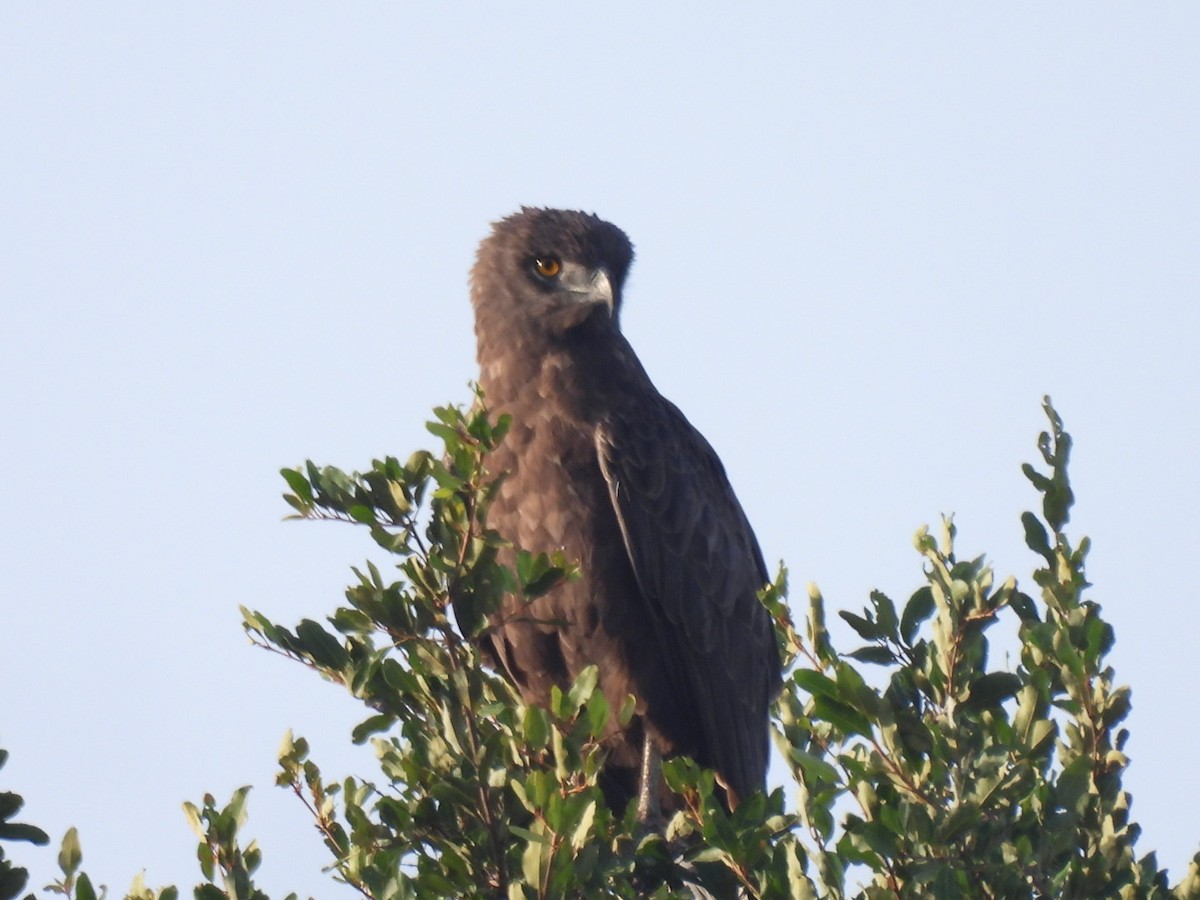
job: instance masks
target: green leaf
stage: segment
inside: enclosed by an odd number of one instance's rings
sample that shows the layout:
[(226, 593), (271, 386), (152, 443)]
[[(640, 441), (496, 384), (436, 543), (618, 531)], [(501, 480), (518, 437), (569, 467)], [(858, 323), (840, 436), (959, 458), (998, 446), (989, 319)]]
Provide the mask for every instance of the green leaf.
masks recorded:
[(847, 734), (857, 734), (867, 737), (872, 735), (871, 725), (863, 715), (855, 710), (827, 696), (814, 696), (812, 718), (825, 720)]
[(1023, 740), (1027, 740), (1032, 725), (1039, 712), (1038, 692), (1036, 687), (1032, 684), (1026, 684), (1018, 692), (1018, 702), (1016, 711), (1013, 717), (1013, 728), (1019, 738)]
[(839, 616), (845, 620), (863, 639), (870, 641), (880, 639), (886, 636), (883, 630), (878, 624), (863, 617), (847, 611), (839, 611)]
[(19, 811), (23, 805), (23, 800), (20, 795), (12, 792), (0, 792), (0, 823), (9, 819)]
[(347, 661), (347, 653), (341, 643), (318, 623), (312, 620), (303, 619), (296, 628), (296, 636), (315, 662), (328, 668), (339, 671), (344, 667)]
[(349, 516), (356, 521), (365, 524), (373, 524), (377, 522), (374, 510), (369, 506), (362, 504), (353, 504), (348, 507), (346, 511)]
[(876, 822), (866, 822), (857, 830), (856, 835), (864, 845), (877, 854), (881, 859), (888, 860), (895, 859), (901, 852), (895, 835), (880, 823)]
[(1031, 512), (1023, 512), (1021, 520), (1025, 530), (1025, 539), (1027, 546), (1047, 560), (1048, 564), (1053, 565), (1054, 556), (1050, 546), (1047, 531), (1039, 519)]
[(48, 844), (50, 839), (46, 832), (33, 825), (17, 823), (1, 823), (0, 828), (0, 839), (14, 841), (24, 841), (40, 846)]
[[(1022, 471), (1040, 493), (1044, 493), (1050, 489), (1052, 485), (1052, 480), (1039, 472), (1030, 464), (1026, 463), (1021, 465)], [(1041, 437), (1048, 439), (1046, 434), (1042, 433)]]
[(911, 645), (920, 624), (931, 616), (935, 608), (935, 602), (931, 588), (927, 584), (914, 592), (908, 600), (901, 618), (900, 629), (900, 635), (905, 643)]
[(525, 707), (523, 711), (522, 728), (525, 742), (531, 749), (539, 749), (545, 746), (549, 736), (550, 727), (546, 712), (540, 707), (531, 705)]
[(586, 715), (589, 735), (596, 738), (602, 738), (609, 718), (609, 708), (607, 700), (602, 691), (594, 691), (586, 704)]
[(549, 567), (535, 578), (523, 584), (523, 593), (527, 599), (533, 599), (546, 593), (562, 581), (566, 574), (566, 570), (559, 567)]
[(571, 837), (571, 846), (579, 853), (590, 841), (592, 828), (595, 821), (597, 802), (594, 798), (587, 802), (580, 816), (579, 821)]
[(594, 665), (589, 665), (580, 672), (569, 691), (566, 700), (566, 704), (571, 714), (577, 711), (592, 695), (595, 690), (598, 680), (598, 667)]
[(70, 827), (64, 835), (57, 860), (60, 870), (69, 878), (77, 872), (82, 858), (82, 852), (76, 827)]
[(828, 762), (798, 747), (792, 747), (789, 754), (791, 759), (802, 771), (809, 780), (815, 783), (838, 783), (840, 779), (836, 768)]
[(1045, 751), (1052, 743), (1058, 732), (1057, 724), (1053, 720), (1045, 719), (1038, 719), (1033, 722), (1027, 742), (1032, 752), (1039, 754)]
[(387, 714), (380, 714), (369, 718), (355, 726), (351, 734), (352, 742), (357, 745), (364, 743), (370, 736), (388, 731), (396, 721), (395, 717)]
[(1009, 604), (1023, 622), (1034, 623), (1039, 622), (1040, 618), (1035, 604), (1031, 597), (1024, 593), (1019, 591), (1014, 591), (1009, 598)]
[(75, 900), (97, 900), (97, 895), (91, 883), (90, 879), (86, 873), (80, 873), (75, 884)]
[(203, 824), (199, 808), (194, 804), (186, 800), (182, 805), (186, 818), (190, 826), (197, 837), (203, 840), (206, 836), (206, 830)]
[(897, 636), (898, 621), (894, 603), (887, 595), (880, 591), (874, 590), (869, 594), (875, 609), (875, 618), (879, 628), (883, 631), (884, 635), (894, 640)]
[(969, 706), (975, 709), (981, 709), (998, 706), (1004, 701), (1016, 695), (1021, 689), (1024, 683), (1022, 678), (1016, 674), (1007, 672), (993, 672), (984, 675), (974, 681), (971, 685), (967, 702)]
[(280, 473), (298, 499), (307, 504), (312, 504), (313, 498), (311, 487), (308, 480), (299, 470), (283, 468)]
[(869, 687), (857, 669), (844, 661), (838, 661), (836, 673), (836, 680), (839, 699), (847, 705), (873, 717), (878, 714), (881, 703), (880, 696), (873, 688)]
[(793, 683), (802, 690), (814, 696), (826, 696), (836, 700), (839, 696), (839, 690), (835, 682), (823, 674), (814, 670), (806, 669), (799, 669), (792, 674)]
[(449, 446), (458, 444), (460, 440), (459, 432), (454, 428), (448, 425), (438, 422), (426, 422), (426, 429), (431, 434), (441, 439)]
[(885, 665), (890, 665), (897, 661), (895, 654), (885, 646), (875, 645), (869, 645), (846, 654), (857, 661)]
[(1091, 783), (1091, 776), (1088, 757), (1081, 756), (1068, 765), (1059, 776), (1055, 784), (1057, 802), (1065, 809), (1083, 812), (1086, 807), (1088, 794), (1094, 790)]
[(529, 885), (535, 887), (541, 884), (544, 860), (551, 843), (547, 836), (516, 825), (509, 825), (509, 831), (528, 842), (522, 857), (522, 874)]
[(815, 583), (810, 582), (807, 587), (809, 599), (808, 628), (808, 635), (817, 659), (822, 664), (829, 664), (837, 655), (831, 646), (826, 624), (824, 605), (824, 599)]
[(1102, 719), (1105, 726), (1111, 729), (1125, 719), (1131, 710), (1131, 692), (1128, 686), (1120, 686), (1110, 696), (1103, 710)]
[(723, 861), (729, 857), (728, 851), (718, 847), (707, 847), (707, 848), (693, 852), (689, 854), (690, 861), (697, 863), (710, 863)]
[[(17, 897), (25, 887), (28, 882), (28, 871), (21, 867), (10, 867), (3, 857), (3, 851), (0, 849), (0, 900), (10, 900)], [(31, 900), (32, 894), (26, 896), (23, 900)]]
[(637, 704), (637, 698), (631, 694), (627, 694), (622, 702), (617, 718), (618, 723), (623, 727), (628, 725), (636, 712)]

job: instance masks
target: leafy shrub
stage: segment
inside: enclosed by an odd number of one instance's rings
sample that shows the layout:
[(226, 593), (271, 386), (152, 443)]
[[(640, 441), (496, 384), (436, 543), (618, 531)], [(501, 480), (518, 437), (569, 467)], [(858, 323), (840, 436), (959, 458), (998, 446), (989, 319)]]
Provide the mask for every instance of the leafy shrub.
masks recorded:
[[(790, 672), (774, 711), (773, 730), (799, 799), (789, 809), (783, 788), (748, 799), (729, 815), (714, 795), (713, 776), (685, 758), (666, 762), (665, 777), (684, 802), (661, 834), (639, 827), (633, 810), (610, 812), (598, 787), (608, 706), (590, 668), (545, 708), (527, 705), (507, 682), (485, 666), (475, 640), (507, 591), (536, 596), (579, 574), (568, 559), (521, 553), (511, 571), (497, 562), (501, 538), (486, 527), (486, 510), (499, 483), (485, 463), (509, 425), (482, 410), (438, 409), (429, 429), (445, 451), (378, 460), (362, 475), (312, 464), (283, 471), (295, 517), (354, 522), (398, 562), (395, 578), (369, 563), (356, 570), (345, 601), (325, 622), (306, 620), (289, 630), (259, 612), (243, 610), (246, 629), (255, 644), (293, 659), (346, 688), (366, 709), (352, 740), (374, 742), (380, 768), (372, 779), (325, 780), (302, 737), (286, 737), (277, 782), (295, 793), (325, 840), (335, 877), (370, 898), (481, 897), (789, 897), (1200, 898), (1200, 853), (1173, 889), (1151, 853), (1138, 859), (1129, 796), (1122, 788), (1130, 695), (1106, 662), (1115, 634), (1085, 594), (1088, 539), (1073, 543), (1065, 531), (1074, 497), (1067, 477), (1071, 440), (1047, 398), (1049, 428), (1037, 441), (1043, 467), (1023, 467), (1040, 499), (1040, 511), (1021, 516), (1026, 543), (1037, 557), (1034, 598), (1011, 577), (998, 584), (984, 558), (959, 559), (952, 520), (943, 520), (940, 536), (916, 533), (924, 580), (901, 604), (877, 590), (861, 613), (839, 613), (865, 643), (844, 654), (830, 642), (821, 594), (811, 587), (805, 622), (795, 625), (786, 602), (786, 570), (764, 592)], [(211, 797), (185, 810), (200, 839), (201, 898), (264, 898), (252, 880), (262, 855), (255, 843), (240, 847), (246, 788), (220, 809)], [(1020, 661), (1011, 671), (990, 664), (988, 633), (999, 624), (1015, 631)], [(88, 900), (95, 893), (64, 842), (62, 894)], [(128, 895), (143, 900), (175, 900), (175, 888), (152, 892), (138, 881)]]

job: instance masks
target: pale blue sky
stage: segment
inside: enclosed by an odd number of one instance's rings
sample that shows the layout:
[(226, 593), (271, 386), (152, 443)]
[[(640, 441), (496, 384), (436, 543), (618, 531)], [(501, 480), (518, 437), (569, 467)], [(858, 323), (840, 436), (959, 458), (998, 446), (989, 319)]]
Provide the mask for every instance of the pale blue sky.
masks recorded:
[[(286, 623), (331, 611), (368, 542), (355, 529), (281, 522), (279, 467), (310, 458), (351, 468), (431, 444), (422, 427), (431, 405), (464, 400), (476, 367), (465, 274), (488, 223), (527, 203), (592, 209), (627, 230), (638, 249), (622, 321), (652, 376), (720, 451), (770, 560), (787, 559), (797, 595), (816, 580), (832, 608), (859, 609), (873, 587), (903, 597), (921, 581), (913, 530), (955, 511), (964, 555), (984, 552), (1032, 591), (1018, 514), (1036, 500), (1018, 466), (1034, 458), (1042, 394), (1051, 393), (1076, 440), (1074, 534), (1093, 537), (1092, 594), (1118, 632), (1112, 664), (1134, 691), (1128, 785), (1144, 839), (1177, 878), (1200, 842), (1194, 536), (1200, 489), (1196, 337), (1200, 320), (1200, 4), (837, 5), (431, 4), (7, 4), (0, 5), (0, 458), (8, 478), (0, 496), (0, 742), (12, 752), (3, 785), (27, 796), (26, 817), (54, 834), (78, 824), (89, 870), (119, 891), (144, 866), (150, 883), (195, 883), (194, 843), (178, 805), (252, 783), (250, 830), (265, 850), (266, 889), (345, 897), (319, 874), (324, 852), (293, 798), (272, 786), (275, 751), (287, 727), (308, 736), (328, 776), (368, 769), (347, 738), (360, 710), (336, 689), (245, 643), (236, 605), (257, 607)], [(54, 876), (54, 850), (16, 849), (39, 886)]]

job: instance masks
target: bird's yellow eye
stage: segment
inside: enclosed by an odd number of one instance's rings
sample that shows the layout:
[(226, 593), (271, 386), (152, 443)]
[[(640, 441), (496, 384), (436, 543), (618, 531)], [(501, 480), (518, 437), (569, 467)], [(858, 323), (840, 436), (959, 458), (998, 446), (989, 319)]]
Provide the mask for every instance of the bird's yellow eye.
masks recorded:
[(549, 279), (558, 276), (562, 270), (562, 263), (557, 257), (540, 257), (533, 260), (533, 267), (535, 271), (540, 277)]

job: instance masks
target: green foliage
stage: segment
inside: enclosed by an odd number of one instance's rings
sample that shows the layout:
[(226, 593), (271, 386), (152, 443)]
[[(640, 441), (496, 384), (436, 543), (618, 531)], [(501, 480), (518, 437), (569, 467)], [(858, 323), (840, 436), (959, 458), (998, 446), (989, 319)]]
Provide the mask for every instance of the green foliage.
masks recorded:
[[(205, 882), (196, 886), (193, 893), (194, 900), (266, 900), (266, 895), (254, 886), (251, 877), (261, 862), (261, 854), (253, 841), (243, 850), (239, 844), (238, 831), (245, 821), (245, 801), (249, 788), (243, 787), (234, 792), (233, 799), (222, 809), (217, 809), (212, 796), (206, 795), (201, 808), (189, 802), (184, 804), (185, 813), (199, 839), (197, 855)], [(48, 892), (61, 895), (68, 900), (104, 900), (109, 890), (101, 884), (98, 892), (82, 868), (83, 854), (76, 829), (70, 828), (63, 837), (57, 861), (62, 877), (44, 889)], [(147, 887), (140, 872), (124, 895), (125, 900), (178, 900), (179, 890), (173, 886), (157, 889)], [(285, 900), (297, 900), (293, 893)]]
[[(1087, 538), (1074, 543), (1065, 532), (1074, 498), (1067, 473), (1071, 441), (1047, 398), (1049, 429), (1037, 440), (1042, 467), (1023, 467), (1040, 500), (1040, 512), (1021, 516), (1026, 542), (1037, 558), (1033, 597), (1011, 577), (998, 583), (983, 557), (959, 558), (952, 519), (915, 535), (924, 577), (903, 601), (874, 590), (862, 611), (839, 613), (863, 644), (843, 653), (833, 647), (820, 591), (810, 586), (806, 617), (797, 625), (787, 603), (786, 570), (764, 592), (790, 672), (772, 719), (776, 741), (795, 783), (790, 812), (782, 789), (748, 798), (730, 814), (716, 798), (713, 775), (684, 758), (665, 761), (663, 775), (681, 802), (660, 832), (639, 827), (633, 810), (609, 811), (598, 787), (608, 709), (591, 668), (544, 708), (530, 706), (486, 664), (479, 640), (505, 595), (533, 598), (578, 575), (568, 559), (520, 553), (511, 569), (499, 564), (502, 539), (486, 527), (486, 510), (500, 483), (485, 462), (509, 426), (481, 410), (438, 409), (429, 429), (445, 451), (377, 461), (362, 475), (310, 464), (283, 472), (295, 517), (356, 523), (397, 562), (392, 574), (369, 562), (356, 570), (344, 604), (323, 622), (306, 620), (289, 630), (256, 611), (242, 610), (253, 643), (295, 660), (344, 688), (366, 708), (352, 740), (372, 743), (380, 765), (373, 777), (324, 778), (303, 737), (285, 737), (277, 782), (294, 793), (325, 840), (333, 876), (369, 898), (754, 897), (1200, 898), (1200, 853), (1173, 889), (1152, 854), (1138, 857), (1130, 797), (1122, 786), (1131, 691), (1116, 683), (1108, 658), (1115, 636), (1086, 592)], [(198, 857), (206, 880), (193, 891), (198, 900), (264, 898), (251, 879), (261, 859), (256, 843), (240, 844), (247, 789), (242, 788), (225, 807), (184, 805), (199, 840)], [(95, 896), (72, 830), (59, 857), (64, 878), (49, 889), (82, 900)], [(988, 649), (998, 626), (1019, 649), (1013, 666), (994, 666)], [(152, 893), (138, 879), (127, 898), (176, 900), (174, 888)], [(619, 712), (624, 721), (633, 714), (632, 697)]]
[[(1037, 442), (1047, 473), (1026, 464), (1024, 472), (1042, 496), (1042, 516), (1022, 515), (1027, 544), (1044, 562), (1033, 574), (1043, 603), (1020, 591), (1011, 577), (998, 586), (982, 558), (962, 560), (955, 554), (953, 522), (945, 520), (939, 541), (922, 528), (914, 542), (925, 563), (926, 582), (899, 608), (889, 596), (874, 591), (863, 614), (841, 614), (866, 645), (842, 657), (827, 652), (822, 634), (810, 624), (808, 643), (789, 635), (788, 654), (804, 657), (811, 667), (797, 670), (779, 703), (782, 745), (801, 790), (802, 815), (811, 838), (813, 862), (830, 896), (843, 897), (848, 867), (859, 866), (871, 874), (862, 896), (1103, 897), (1200, 897), (1195, 865), (1173, 893), (1151, 854), (1139, 860), (1133, 851), (1139, 828), (1129, 819), (1130, 797), (1121, 786), (1128, 732), (1120, 726), (1130, 710), (1130, 688), (1116, 685), (1106, 657), (1115, 639), (1097, 604), (1084, 599), (1087, 538), (1075, 547), (1064, 532), (1073, 499), (1067, 472), (1070, 440), (1048, 399), (1044, 405), (1052, 427)], [(1012, 671), (989, 667), (987, 632), (1004, 617), (1017, 625), (1021, 663)], [(853, 798), (854, 806), (835, 828), (833, 800), (842, 795)], [(881, 666), (873, 688), (850, 660)], [(822, 621), (820, 595), (813, 591), (814, 621)]]
[[(246, 820), (246, 798), (250, 788), (242, 787), (235, 791), (229, 803), (222, 809), (217, 809), (212, 795), (205, 795), (202, 808), (188, 802), (184, 803), (185, 815), (199, 840), (197, 856), (205, 882), (194, 889), (195, 900), (222, 900), (227, 897), (236, 900), (267, 900), (267, 896), (253, 884), (252, 876), (261, 863), (261, 853), (254, 840), (243, 849), (237, 840), (237, 833)], [(173, 888), (169, 888), (160, 895), (162, 900), (174, 900)], [(296, 900), (293, 893), (286, 900)]]
[[(46, 845), (50, 840), (45, 832), (34, 826), (11, 821), (24, 805), (23, 797), (13, 792), (0, 791), (0, 841), (18, 841), (31, 843), (35, 845)], [(0, 900), (10, 900), (19, 896), (28, 882), (28, 870), (15, 866), (5, 857), (4, 847), (0, 845)], [(6, 764), (8, 752), (0, 748), (0, 770)]]
[[(330, 619), (340, 638), (305, 622), (293, 634), (250, 612), (247, 624), (257, 639), (339, 680), (377, 711), (355, 732), (359, 740), (374, 732), (391, 793), (351, 781), (341, 788), (349, 831), (331, 816), (338, 785), (322, 785), (304, 752), (284, 758), (285, 783), (308, 796), (343, 878), (378, 895), (408, 892), (471, 896), (658, 895), (843, 896), (1141, 897), (1196, 896), (1196, 866), (1173, 893), (1151, 855), (1138, 860), (1129, 797), (1121, 788), (1130, 690), (1116, 685), (1106, 659), (1114, 639), (1096, 604), (1084, 599), (1087, 539), (1074, 546), (1064, 531), (1073, 501), (1067, 469), (1071, 440), (1047, 400), (1050, 428), (1037, 442), (1045, 469), (1023, 468), (1041, 498), (1041, 513), (1021, 517), (1027, 543), (1042, 561), (1033, 576), (1041, 602), (1007, 579), (998, 585), (983, 558), (958, 559), (953, 521), (944, 520), (939, 539), (922, 529), (915, 538), (925, 578), (903, 604), (876, 590), (862, 613), (840, 613), (865, 644), (843, 655), (831, 646), (820, 593), (812, 588), (803, 633), (790, 621), (784, 572), (763, 598), (776, 619), (786, 660), (799, 663), (777, 704), (776, 736), (799, 789), (799, 814), (786, 814), (781, 793), (750, 799), (729, 816), (713, 798), (712, 777), (684, 759), (668, 762), (664, 775), (685, 802), (663, 834), (639, 834), (630, 815), (612, 816), (596, 792), (605, 711), (590, 672), (548, 711), (526, 707), (506, 683), (484, 668), (475, 643), (504, 591), (541, 593), (572, 573), (563, 561), (522, 556), (513, 573), (496, 566), (499, 539), (482, 524), (495, 485), (483, 463), (508, 423), (443, 408), (430, 430), (447, 443), (444, 455), (420, 454), (404, 466), (387, 459), (362, 476), (312, 466), (286, 472), (290, 503), (303, 517), (344, 519), (366, 525), (379, 545), (402, 555), (402, 581), (388, 584), (373, 566), (347, 594), (350, 604)], [(1015, 630), (1021, 659), (1012, 671), (990, 666), (988, 632), (1002, 621)], [(416, 519), (425, 492), (432, 496), (424, 539)], [(450, 614), (452, 599), (468, 611), (456, 630)], [(386, 846), (391, 856), (362, 852), (365, 846)], [(387, 613), (403, 610), (402, 629)]]
[(82, 858), (82, 851), (76, 828), (70, 828), (64, 835), (58, 856), (58, 865), (63, 877), (45, 888), (48, 892), (60, 894), (65, 898), (76, 900), (94, 900), (105, 895), (106, 889), (102, 886), (99, 895), (92, 884), (90, 877), (81, 870)]
[[(609, 709), (593, 668), (583, 671), (568, 691), (555, 691), (548, 709), (526, 705), (510, 684), (485, 666), (478, 641), (506, 592), (533, 599), (577, 572), (563, 558), (519, 553), (512, 571), (497, 563), (502, 540), (485, 526), (487, 506), (500, 483), (485, 470), (486, 455), (504, 435), (506, 420), (491, 424), (481, 407), (470, 413), (440, 408), (429, 430), (446, 444), (442, 456), (419, 452), (402, 465), (396, 458), (377, 461), (362, 475), (312, 465), (283, 472), (291, 491), (286, 500), (301, 517), (343, 520), (366, 526), (377, 545), (399, 556), (400, 580), (390, 581), (368, 562), (327, 625), (308, 621), (289, 631), (257, 612), (244, 611), (247, 630), (255, 642), (295, 659), (348, 688), (371, 712), (354, 731), (355, 741), (373, 740), (383, 781), (324, 781), (303, 739), (288, 737), (282, 749), (279, 782), (297, 793), (323, 834), (336, 877), (372, 897), (483, 896), (493, 897), (672, 896), (709, 872), (726, 891), (746, 883), (768, 896), (787, 896), (786, 888), (766, 887), (775, 857), (782, 873), (800, 868), (787, 850), (771, 851), (773, 840), (792, 841), (781, 794), (746, 805), (728, 821), (713, 795), (712, 775), (691, 768), (668, 767), (668, 774), (688, 802), (664, 836), (638, 828), (632, 808), (618, 815), (609, 810), (598, 785)], [(632, 697), (619, 713), (626, 722), (633, 713)]]

